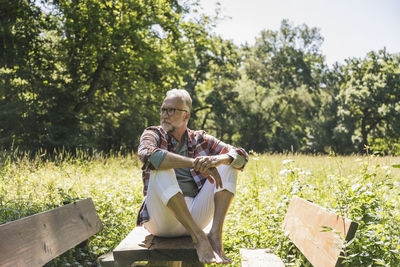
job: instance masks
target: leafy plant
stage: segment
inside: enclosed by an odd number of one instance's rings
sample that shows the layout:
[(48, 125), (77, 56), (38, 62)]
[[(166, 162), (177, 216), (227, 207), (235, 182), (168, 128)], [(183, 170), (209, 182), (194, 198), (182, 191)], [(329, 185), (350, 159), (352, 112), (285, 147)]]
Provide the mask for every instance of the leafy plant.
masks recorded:
[[(310, 266), (309, 262), (286, 236), (281, 227), (289, 202), (294, 195), (310, 200), (358, 223), (359, 227), (352, 242), (346, 243), (344, 249), (344, 263), (349, 266), (396, 266), (400, 264), (399, 254), (400, 248), (400, 211), (398, 206), (400, 194), (400, 158), (372, 156), (355, 157), (320, 156), (253, 153), (244, 171), (239, 173), (237, 192), (226, 220), (224, 235), (225, 252), (234, 260), (232, 266), (240, 266), (239, 248), (270, 248), (290, 266)], [(87, 243), (70, 250), (50, 263), (46, 266), (95, 266), (97, 257), (114, 248), (135, 227), (136, 217), (142, 198), (142, 188), (140, 164), (136, 155), (115, 153), (107, 155), (77, 151), (74, 155), (61, 152), (51, 158), (44, 151), (33, 156), (16, 151), (10, 152), (1, 151), (0, 156), (0, 223), (14, 220), (84, 198), (91, 197), (104, 226), (102, 231), (90, 239)]]

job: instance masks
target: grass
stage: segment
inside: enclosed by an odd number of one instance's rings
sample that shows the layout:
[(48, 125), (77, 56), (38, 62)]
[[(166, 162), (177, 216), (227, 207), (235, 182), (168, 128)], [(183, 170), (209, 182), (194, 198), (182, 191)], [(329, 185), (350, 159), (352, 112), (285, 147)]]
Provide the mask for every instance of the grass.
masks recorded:
[[(239, 248), (269, 247), (275, 249), (277, 254), (290, 266), (308, 266), (309, 264), (290, 241), (285, 236), (280, 228), (289, 202), (293, 195), (297, 195), (352, 219), (360, 224), (354, 241), (345, 248), (347, 266), (396, 266), (400, 264), (400, 207), (400, 180), (399, 157), (355, 156), (330, 156), (253, 154), (244, 171), (239, 174), (237, 193), (226, 220), (224, 239), (225, 250), (234, 261), (233, 266), (240, 266)], [(74, 156), (65, 152), (61, 153), (50, 159), (46, 153), (34, 155), (5, 152), (0, 153), (0, 223), (10, 221), (65, 204), (77, 199), (92, 197), (105, 229), (92, 238), (86, 247), (73, 249), (51, 262), (47, 266), (93, 266), (97, 257), (115, 247), (135, 226), (136, 216), (142, 197), (142, 188), (140, 163), (136, 155), (123, 155), (114, 153), (107, 157), (101, 154), (92, 156), (78, 150)]]

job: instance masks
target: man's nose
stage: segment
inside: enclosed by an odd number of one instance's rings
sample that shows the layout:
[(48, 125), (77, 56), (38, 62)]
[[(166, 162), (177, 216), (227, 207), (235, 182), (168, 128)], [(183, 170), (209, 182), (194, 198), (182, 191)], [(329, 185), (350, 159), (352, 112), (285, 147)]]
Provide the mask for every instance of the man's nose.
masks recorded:
[(163, 118), (167, 118), (168, 116), (168, 112), (166, 111), (162, 112), (161, 113), (161, 117)]

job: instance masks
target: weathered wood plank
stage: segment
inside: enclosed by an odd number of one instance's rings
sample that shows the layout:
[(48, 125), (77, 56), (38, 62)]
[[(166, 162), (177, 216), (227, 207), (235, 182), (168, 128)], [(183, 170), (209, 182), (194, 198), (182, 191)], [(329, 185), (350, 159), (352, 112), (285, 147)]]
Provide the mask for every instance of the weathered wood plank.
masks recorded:
[(166, 238), (156, 237), (150, 234), (147, 230), (142, 227), (135, 227), (128, 235), (113, 251), (115, 265), (120, 267), (129, 265), (136, 261), (149, 261), (153, 262), (178, 261), (183, 261), (192, 262), (197, 266), (199, 266), (197, 253), (193, 245), (191, 238), (189, 237)]
[(109, 252), (101, 256), (97, 259), (99, 266), (104, 267), (114, 267), (114, 262), (113, 253), (114, 252), (110, 251)]
[(126, 266), (131, 266), (129, 265), (136, 261), (149, 261), (149, 248), (151, 244), (153, 237), (147, 230), (142, 227), (135, 227), (121, 242), (113, 251), (114, 261), (115, 266), (123, 267)]
[(41, 266), (75, 246), (82, 242), (102, 229), (102, 224), (97, 214), (91, 199), (87, 199), (67, 205), (4, 224), (0, 226), (0, 262), (2, 267), (31, 266)]
[(176, 261), (198, 261), (198, 258), (196, 250), (193, 245), (191, 237), (185, 236), (186, 237), (168, 238), (154, 237), (151, 245), (149, 250), (149, 254), (150, 260), (157, 259), (157, 260)]
[[(146, 265), (144, 266), (149, 267), (202, 267), (205, 265), (199, 262), (191, 262), (173, 261), (151, 261)], [(136, 266), (135, 264), (134, 266)]]
[[(308, 201), (295, 196), (291, 201), (283, 223), (283, 228), (289, 237), (314, 267), (320, 267), (340, 266), (340, 261), (339, 257), (343, 244), (343, 240), (349, 241), (354, 237), (358, 224), (346, 218), (340, 216)], [(323, 227), (330, 227), (335, 231), (323, 232)], [(340, 235), (336, 234), (335, 232), (340, 233)]]
[(285, 267), (285, 266), (282, 260), (277, 256), (272, 253), (267, 249), (240, 249), (241, 260), (242, 262), (242, 267)]

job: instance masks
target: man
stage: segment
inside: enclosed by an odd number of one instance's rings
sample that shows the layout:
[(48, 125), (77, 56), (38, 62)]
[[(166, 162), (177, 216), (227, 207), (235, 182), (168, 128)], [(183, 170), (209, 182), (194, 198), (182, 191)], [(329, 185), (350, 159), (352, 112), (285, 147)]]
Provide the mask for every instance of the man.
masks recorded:
[[(169, 237), (174, 236), (191, 235), (200, 263), (211, 263), (226, 264), (232, 262), (224, 253), (222, 242), (222, 232), (224, 220), (231, 202), (236, 191), (237, 170), (243, 168), (249, 158), (247, 154), (242, 148), (235, 148), (220, 141), (202, 131), (193, 131), (187, 128), (192, 102), (190, 95), (184, 90), (173, 89), (168, 91), (160, 109), (161, 126), (153, 126), (146, 129), (142, 134), (138, 151), (141, 160), (143, 164), (144, 200), (138, 216), (137, 225), (143, 225), (153, 235)], [(203, 229), (210, 223), (211, 219), (213, 220), (211, 229), (207, 237)]]

